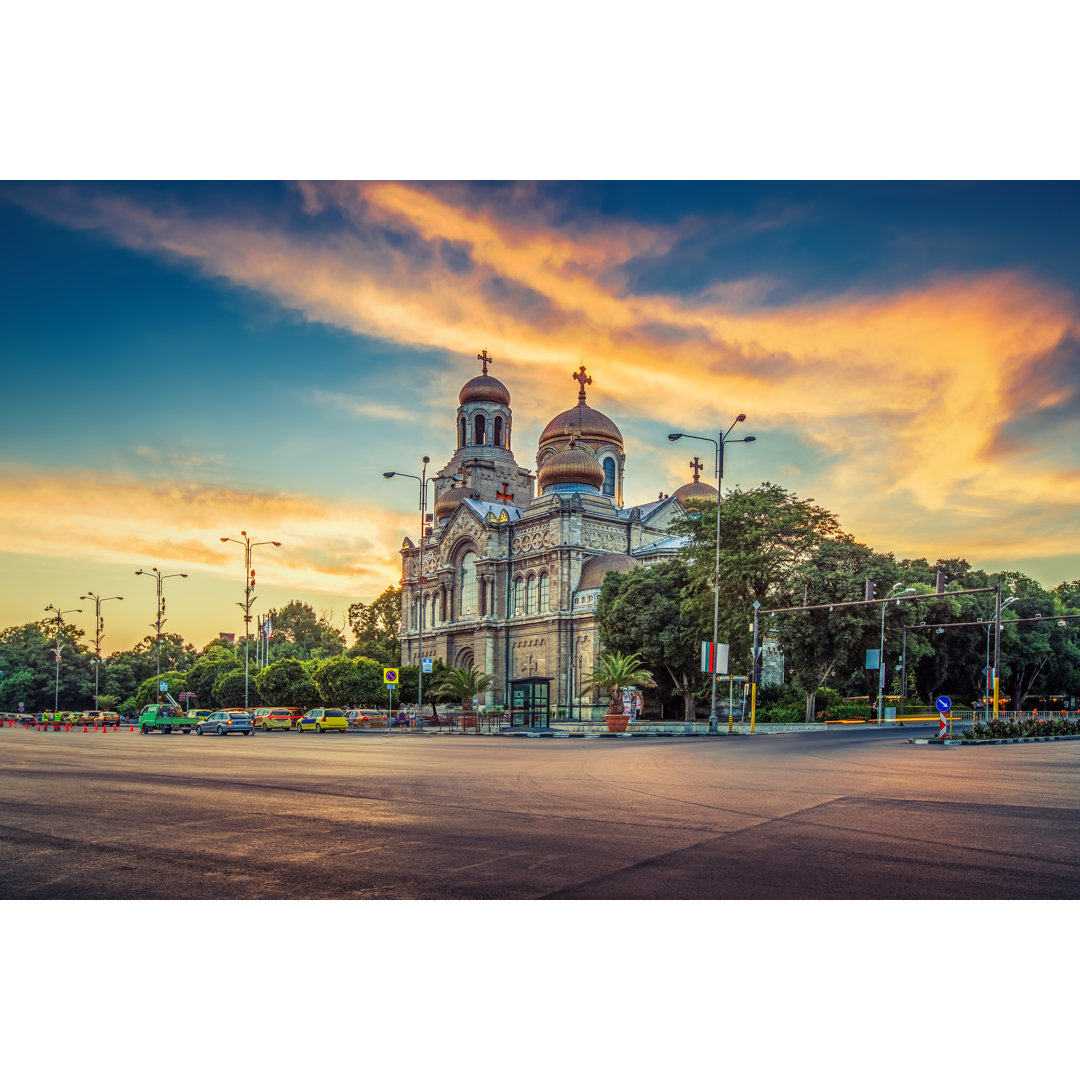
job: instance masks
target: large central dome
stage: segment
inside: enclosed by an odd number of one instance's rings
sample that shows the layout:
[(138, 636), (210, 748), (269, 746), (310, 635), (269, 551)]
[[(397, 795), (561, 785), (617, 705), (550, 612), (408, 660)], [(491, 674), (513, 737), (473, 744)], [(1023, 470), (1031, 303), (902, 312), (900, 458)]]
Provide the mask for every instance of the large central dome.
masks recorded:
[(571, 430), (575, 438), (588, 442), (599, 442), (612, 443), (621, 449), (624, 445), (620, 430), (610, 418), (586, 404), (585, 383), (592, 383), (583, 366), (573, 377), (580, 383), (578, 403), (573, 407), (557, 415), (547, 424), (540, 437), (538, 450), (543, 451), (548, 445), (569, 443)]

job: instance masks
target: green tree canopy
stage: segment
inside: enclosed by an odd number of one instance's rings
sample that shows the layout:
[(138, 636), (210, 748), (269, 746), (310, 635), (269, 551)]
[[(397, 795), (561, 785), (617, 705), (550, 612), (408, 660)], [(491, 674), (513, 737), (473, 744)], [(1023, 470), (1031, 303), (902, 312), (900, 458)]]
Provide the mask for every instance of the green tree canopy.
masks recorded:
[(386, 666), (397, 666), (401, 656), (400, 634), (401, 588), (392, 586), (385, 589), (370, 605), (359, 602), (352, 604), (348, 610), (348, 619), (357, 642), (349, 651), (349, 655), (367, 657)]
[(700, 673), (700, 642), (712, 637), (712, 609), (708, 609), (708, 629), (703, 625), (704, 613), (695, 589), (690, 564), (685, 560), (676, 558), (620, 574), (609, 574), (604, 580), (597, 605), (597, 616), (603, 650), (629, 655), (638, 652), (651, 673), (666, 673), (674, 691), (682, 698), (685, 721), (690, 722), (695, 716), (697, 697), (708, 688), (708, 676)]
[(340, 656), (326, 659), (319, 664), (315, 671), (314, 680), (322, 702), (328, 706), (342, 707), (357, 706), (378, 707), (385, 706), (389, 698), (383, 680), (383, 665), (371, 659)]
[(587, 691), (599, 691), (609, 696), (609, 715), (624, 715), (624, 706), (622, 692), (625, 687), (632, 686), (650, 687), (655, 685), (652, 674), (644, 668), (639, 654), (625, 655), (618, 652), (601, 654), (586, 680), (583, 689)]
[(304, 710), (317, 706), (321, 699), (314, 680), (299, 660), (287, 658), (272, 663), (255, 673), (255, 684), (261, 701), (280, 707), (288, 706)]
[(291, 601), (279, 610), (270, 610), (269, 617), (272, 628), (270, 655), (272, 659), (293, 658), (303, 660), (340, 655), (344, 651), (345, 643), (343, 634), (331, 625), (327, 619), (317, 615), (309, 604), (299, 601)]
[[(242, 667), (224, 670), (217, 678), (212, 687), (212, 704), (218, 708), (245, 708), (245, 673)], [(252, 673), (249, 669), (247, 685), (247, 706), (253, 708), (262, 704), (255, 682), (251, 677)]]

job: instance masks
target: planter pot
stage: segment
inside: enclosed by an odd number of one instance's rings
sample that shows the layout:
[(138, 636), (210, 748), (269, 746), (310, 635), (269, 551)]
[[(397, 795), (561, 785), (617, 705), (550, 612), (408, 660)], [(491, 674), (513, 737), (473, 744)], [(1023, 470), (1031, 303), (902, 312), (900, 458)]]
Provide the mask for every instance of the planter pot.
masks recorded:
[(628, 716), (624, 714), (607, 714), (604, 718), (610, 733), (622, 733), (626, 731), (628, 726), (629, 720)]

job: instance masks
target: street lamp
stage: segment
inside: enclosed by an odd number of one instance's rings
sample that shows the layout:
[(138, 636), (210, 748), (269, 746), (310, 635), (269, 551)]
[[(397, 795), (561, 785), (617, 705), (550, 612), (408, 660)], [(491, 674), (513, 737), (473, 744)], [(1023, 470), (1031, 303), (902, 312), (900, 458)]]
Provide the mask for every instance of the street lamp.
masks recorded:
[(60, 634), (63, 614), (75, 612), (81, 613), (83, 609), (68, 609), (61, 611), (57, 606), (49, 604), (45, 607), (45, 611), (55, 611), (57, 620), (56, 645), (54, 651), (56, 659), (55, 693), (54, 698), (54, 719), (55, 714), (58, 709), (58, 697), (59, 677), (60, 659), (63, 646), (60, 643)]
[(95, 669), (95, 682), (94, 705), (96, 711), (99, 707), (99, 670), (101, 662), (101, 640), (103, 636), (103, 618), (101, 614), (101, 606), (105, 601), (113, 599), (123, 600), (123, 596), (118, 596), (103, 598), (91, 592), (80, 597), (81, 600), (93, 599), (96, 605), (95, 626), (95, 654), (96, 658)]
[(135, 572), (136, 576), (156, 576), (157, 601), (155, 622), (149, 625), (156, 628), (157, 652), (157, 659), (156, 663), (157, 675), (156, 683), (157, 689), (157, 701), (159, 705), (161, 701), (160, 680), (160, 657), (163, 623), (168, 620), (164, 619), (165, 603), (163, 592), (163, 580), (178, 577), (185, 578), (189, 575), (185, 573), (163, 575), (158, 568), (154, 568), (149, 572), (140, 569)]
[(900, 596), (912, 595), (917, 591), (911, 587), (905, 588), (902, 583), (895, 583), (882, 604), (880, 645), (878, 657), (879, 671), (879, 684), (878, 717), (879, 722), (883, 722), (883, 702), (885, 678), (884, 647), (884, 627), (887, 601), (895, 599), (898, 601)]
[(1000, 617), (1000, 612), (1009, 606), (1018, 601), (1018, 597), (1012, 596), (1001, 602), (997, 612), (997, 619), (987, 621), (986, 630), (987, 637), (986, 650), (986, 673), (987, 681), (986, 696), (984, 700), (984, 721), (989, 722), (990, 699), (992, 688), (990, 670), (990, 634), (995, 622), (998, 623), (997, 635), (1003, 627), (998, 621)]
[(240, 534), (245, 539), (239, 540), (228, 537), (220, 537), (220, 542), (235, 542), (245, 547), (245, 602), (236, 602), (244, 611), (245, 635), (245, 711), (248, 707), (248, 698), (250, 624), (251, 619), (250, 610), (251, 605), (256, 598), (253, 593), (255, 585), (254, 574), (251, 563), (251, 549), (255, 546), (272, 545), (276, 547), (282, 546), (281, 542), (277, 541), (252, 542), (243, 529)]
[[(423, 590), (424, 579), (423, 570), (423, 547), (425, 536), (425, 531), (427, 496), (427, 484), (435, 482), (435, 477), (427, 478), (426, 468), (431, 458), (425, 455), (422, 459), (422, 472), (420, 476), (394, 471), (383, 472), (383, 478), (390, 479), (398, 476), (415, 479), (419, 482), (419, 500), (420, 524), (417, 551), (418, 555), (417, 581), (419, 597), (418, 640), (418, 722), (422, 724), (423, 720), (422, 707), (423, 646), (424, 612), (425, 605)], [(450, 478), (452, 482), (463, 482), (463, 476), (456, 475)]]
[[(716, 653), (718, 633), (719, 588), (720, 526), (720, 505), (722, 497), (722, 483), (724, 472), (724, 447), (730, 443), (750, 443), (756, 441), (756, 437), (751, 435), (740, 439), (732, 439), (728, 438), (735, 425), (746, 420), (746, 414), (740, 413), (725, 433), (718, 433), (718, 439), (685, 433), (672, 433), (667, 436), (669, 441), (673, 442), (685, 437), (711, 443), (715, 449), (715, 474), (717, 478), (717, 501), (716, 546), (714, 580), (714, 629), (712, 642), (714, 658)], [(714, 733), (719, 725), (716, 706), (716, 673), (714, 669), (711, 673), (711, 711), (709, 719), (709, 730)]]

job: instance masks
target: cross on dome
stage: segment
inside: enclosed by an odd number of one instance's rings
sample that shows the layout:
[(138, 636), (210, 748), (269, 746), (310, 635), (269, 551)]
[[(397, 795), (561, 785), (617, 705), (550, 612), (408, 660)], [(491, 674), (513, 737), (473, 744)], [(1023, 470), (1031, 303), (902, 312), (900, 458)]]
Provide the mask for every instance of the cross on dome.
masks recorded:
[(693, 480), (695, 483), (699, 482), (699, 476), (700, 472), (703, 467), (703, 463), (698, 458), (696, 454), (695, 457), (689, 464), (693, 472)]
[(483, 371), (484, 376), (488, 374), (488, 364), (493, 362), (493, 358), (488, 356), (486, 347), (481, 353), (477, 355), (477, 359), (482, 361)]
[(585, 390), (585, 386), (592, 383), (592, 378), (586, 375), (586, 369), (582, 363), (577, 373), (572, 373), (572, 379), (579, 382), (580, 388), (578, 398), (580, 403), (584, 403), (586, 399)]

